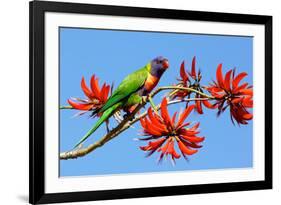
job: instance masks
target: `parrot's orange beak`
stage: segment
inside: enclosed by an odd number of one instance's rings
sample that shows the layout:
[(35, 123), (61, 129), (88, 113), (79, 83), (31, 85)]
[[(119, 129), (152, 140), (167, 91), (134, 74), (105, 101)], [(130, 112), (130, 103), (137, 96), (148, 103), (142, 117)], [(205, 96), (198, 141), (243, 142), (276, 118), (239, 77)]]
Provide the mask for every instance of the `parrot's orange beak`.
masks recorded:
[(169, 63), (167, 59), (165, 59), (164, 61), (163, 59), (162, 65), (164, 69), (167, 69), (169, 67)]

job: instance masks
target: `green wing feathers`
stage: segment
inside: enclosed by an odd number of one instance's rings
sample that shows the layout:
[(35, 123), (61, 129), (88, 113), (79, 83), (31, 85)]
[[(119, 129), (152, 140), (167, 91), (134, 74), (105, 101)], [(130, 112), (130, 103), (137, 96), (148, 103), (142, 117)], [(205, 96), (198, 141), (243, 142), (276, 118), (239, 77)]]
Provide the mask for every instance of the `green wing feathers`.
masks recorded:
[(75, 146), (75, 148), (81, 144), (102, 125), (102, 123), (109, 119), (114, 113), (115, 111), (125, 105), (127, 100), (129, 99), (131, 95), (136, 93), (144, 84), (148, 76), (149, 71), (150, 67), (151, 66), (147, 65), (146, 66), (142, 68), (127, 76), (121, 83), (113, 93), (102, 108), (97, 112), (102, 113), (104, 113), (102, 115), (93, 127), (93, 128), (86, 133), (83, 137)]
[(101, 109), (99, 112), (103, 112), (115, 104), (125, 99), (140, 89), (144, 84), (148, 76), (148, 73), (147, 66), (144, 67), (129, 75), (124, 79), (118, 87), (113, 93), (106, 103)]

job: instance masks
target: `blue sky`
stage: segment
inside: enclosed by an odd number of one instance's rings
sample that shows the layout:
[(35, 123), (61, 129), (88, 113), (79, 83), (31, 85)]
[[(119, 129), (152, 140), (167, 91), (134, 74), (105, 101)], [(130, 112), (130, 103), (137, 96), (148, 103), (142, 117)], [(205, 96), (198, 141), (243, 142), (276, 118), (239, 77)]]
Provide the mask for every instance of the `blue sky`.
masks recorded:
[[(215, 72), (218, 64), (223, 62), (223, 72), (235, 67), (238, 72), (246, 71), (249, 75), (245, 80), (252, 84), (253, 50), (253, 41), (252, 37), (183, 34), (151, 32), (140, 32), (66, 28), (60, 28), (60, 105), (66, 105), (69, 97), (84, 97), (80, 84), (83, 75), (88, 83), (92, 74), (96, 74), (99, 78), (101, 83), (105, 82), (109, 83), (114, 82), (115, 88), (124, 77), (141, 67), (157, 56), (162, 55), (169, 59), (170, 67), (162, 77), (159, 86), (174, 84), (179, 74), (179, 67), (183, 59), (189, 69), (193, 56), (197, 57), (197, 68), (201, 68), (203, 77), (202, 83), (206, 85), (215, 78)], [(200, 136), (206, 137), (199, 152), (191, 157), (186, 161), (182, 158), (176, 161), (176, 166), (172, 165), (169, 160), (157, 165), (158, 152), (146, 159), (144, 152), (138, 147), (147, 143), (133, 139), (139, 137), (140, 129), (139, 124), (135, 124), (135, 128), (129, 129), (102, 147), (83, 157), (75, 160), (60, 161), (60, 176), (72, 176), (118, 174), (151, 172), (235, 168), (252, 167), (253, 153), (252, 121), (246, 126), (234, 126), (231, 122), (228, 110), (217, 119), (215, 111), (204, 109), (205, 115), (199, 115), (193, 112), (186, 121), (200, 121)], [(72, 117), (78, 112), (74, 110), (60, 110), (60, 151), (70, 150), (79, 140), (95, 123), (97, 119), (91, 119), (87, 114), (80, 117)], [(101, 126), (84, 144), (85, 146), (97, 140), (106, 133), (105, 127)], [(185, 105), (176, 105), (168, 107), (171, 114)], [(158, 104), (164, 93), (157, 96), (155, 100)], [(115, 125), (115, 121), (111, 119), (111, 128)]]

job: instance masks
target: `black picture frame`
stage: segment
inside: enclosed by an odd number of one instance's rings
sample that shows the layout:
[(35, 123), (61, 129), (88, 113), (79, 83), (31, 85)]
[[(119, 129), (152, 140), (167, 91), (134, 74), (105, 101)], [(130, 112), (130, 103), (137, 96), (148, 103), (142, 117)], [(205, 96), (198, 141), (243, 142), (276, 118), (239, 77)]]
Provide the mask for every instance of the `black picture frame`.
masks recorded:
[[(32, 1), (29, 8), (30, 14), (30, 75), (29, 73), (30, 81), (30, 122), (30, 140), (29, 149), (30, 153), (29, 178), (29, 203), (35, 204), (82, 201), (115, 199), (145, 197), (206, 193), (237, 191), (249, 190), (272, 189), (272, 16), (207, 12), (178, 10), (144, 8), (117, 6), (111, 6), (86, 4), (38, 1)], [(44, 24), (45, 26), (44, 17), (45, 12), (54, 12), (92, 14), (119, 16), (147, 17), (154, 18), (170, 19), (197, 20), (201, 21), (254, 24), (259, 24), (265, 26), (265, 107), (265, 180), (261, 181), (254, 181), (229, 183), (207, 184), (146, 188), (144, 188), (98, 191), (93, 191), (49, 194), (45, 193), (45, 172), (44, 157), (45, 149), (44, 145), (45, 121), (45, 101), (44, 66), (45, 62), (44, 55)]]

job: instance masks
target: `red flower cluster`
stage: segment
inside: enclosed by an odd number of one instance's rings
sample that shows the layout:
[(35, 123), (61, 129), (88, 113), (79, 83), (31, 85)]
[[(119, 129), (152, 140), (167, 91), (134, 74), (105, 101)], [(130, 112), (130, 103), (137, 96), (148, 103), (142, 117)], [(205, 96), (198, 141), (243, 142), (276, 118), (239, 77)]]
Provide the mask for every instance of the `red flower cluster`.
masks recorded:
[[(179, 80), (180, 81), (179, 86), (187, 88), (191, 88), (200, 92), (203, 93), (203, 89), (201, 87), (200, 82), (202, 78), (201, 72), (200, 69), (197, 73), (196, 68), (196, 57), (193, 57), (191, 71), (186, 71), (184, 62), (182, 62), (180, 69), (180, 74), (181, 78), (177, 80)], [(213, 105), (207, 100), (196, 100), (195, 103), (195, 107), (196, 111), (200, 114), (203, 114), (202, 104), (206, 107), (212, 109), (216, 108), (217, 107)], [(173, 99), (177, 98), (182, 99), (187, 98), (185, 97), (190, 98), (192, 92), (191, 92), (187, 90), (180, 90), (173, 95)], [(195, 93), (195, 98), (204, 98), (204, 96), (202, 96), (198, 93)]]
[(151, 108), (148, 109), (148, 117), (141, 118), (140, 122), (143, 128), (143, 135), (150, 136), (140, 140), (151, 140), (147, 146), (141, 146), (140, 148), (145, 151), (148, 151), (148, 156), (152, 155), (156, 151), (161, 152), (159, 159), (160, 162), (165, 155), (170, 155), (173, 163), (175, 159), (179, 159), (181, 155), (176, 152), (175, 146), (175, 142), (176, 142), (181, 153), (186, 159), (186, 155), (190, 155), (194, 154), (199, 150), (195, 150), (202, 147), (202, 146), (198, 144), (204, 140), (204, 137), (199, 137), (196, 135), (200, 132), (198, 131), (199, 123), (195, 124), (192, 128), (186, 128), (191, 124), (190, 122), (184, 123), (185, 120), (193, 109), (194, 105), (187, 107), (179, 116), (176, 123), (176, 112), (171, 118), (168, 112), (167, 105), (167, 99), (163, 98), (161, 105), (161, 117), (157, 114), (153, 113)]
[(246, 72), (239, 73), (236, 77), (235, 74), (235, 69), (229, 70), (223, 77), (222, 70), (222, 64), (219, 64), (218, 68), (217, 66), (216, 77), (217, 81), (210, 85), (207, 89), (216, 99), (216, 105), (218, 105), (218, 115), (220, 115), (227, 107), (231, 107), (230, 108), (231, 119), (234, 124), (234, 120), (239, 124), (248, 124), (247, 120), (248, 121), (254, 117), (248, 110), (248, 108), (253, 108), (253, 91), (252, 86), (249, 86), (247, 82), (239, 85), (242, 79), (247, 76)]
[(85, 111), (89, 111), (97, 109), (103, 106), (107, 100), (108, 99), (108, 95), (110, 91), (110, 86), (105, 83), (103, 85), (101, 89), (99, 86), (98, 81), (99, 79), (95, 77), (95, 75), (94, 74), (91, 78), (90, 83), (90, 88), (86, 85), (84, 77), (82, 78), (81, 83), (81, 87), (87, 99), (73, 98), (79, 102), (75, 102), (69, 99), (68, 98), (68, 103), (75, 109)]

